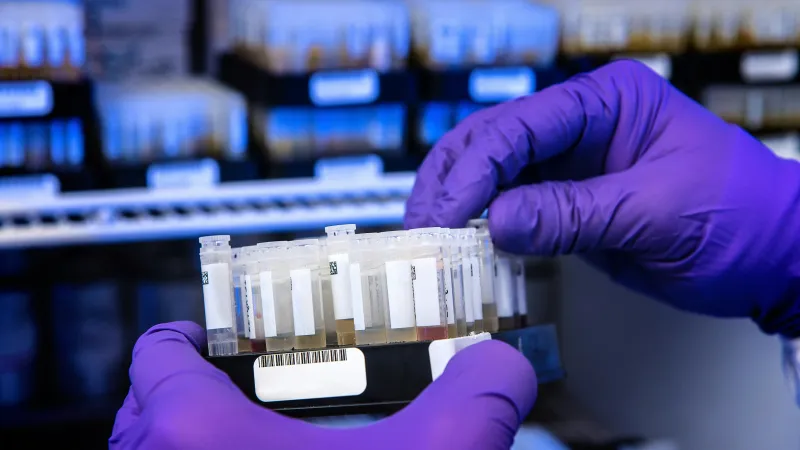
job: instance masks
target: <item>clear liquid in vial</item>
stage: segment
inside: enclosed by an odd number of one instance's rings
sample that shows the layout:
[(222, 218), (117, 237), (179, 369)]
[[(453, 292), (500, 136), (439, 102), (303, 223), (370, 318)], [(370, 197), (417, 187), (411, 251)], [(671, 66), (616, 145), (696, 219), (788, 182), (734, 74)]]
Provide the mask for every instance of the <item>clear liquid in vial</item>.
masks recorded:
[(339, 345), (337, 333), (337, 326), (335, 320), (333, 305), (333, 296), (330, 276), (321, 277), (321, 286), (323, 305), (323, 313), (325, 321), (326, 335), (326, 342), (328, 346), (334, 346)]
[(484, 327), (484, 323), (483, 319), (476, 319), (473, 325), (473, 329), (474, 333), (478, 334), (483, 332), (486, 331)]
[(289, 333), (290, 334), (285, 334), (266, 338), (265, 342), (267, 351), (287, 351), (292, 350), (295, 346), (295, 338), (293, 334)]
[(499, 331), (499, 323), (497, 313), (497, 307), (495, 303), (482, 303), (483, 317), (483, 326), (485, 331), (492, 333)]
[(273, 300), (275, 309), (276, 331), (276, 336), (268, 337), (265, 339), (267, 351), (287, 351), (292, 350), (295, 346), (295, 339), (293, 327), (293, 313), (291, 297), (291, 292), (289, 289), (289, 278), (285, 274), (283, 278), (278, 278), (273, 280)]
[(361, 265), (360, 277), (363, 302), (365, 330), (355, 330), (356, 345), (364, 345), (383, 344), (387, 343), (386, 313), (385, 309), (388, 295), (385, 279), (385, 267), (381, 264), (376, 267), (368, 262)]
[(357, 345), (366, 345), (383, 344), (387, 343), (387, 339), (386, 328), (380, 327), (376, 328), (355, 331), (355, 340)]
[(318, 349), (326, 347), (326, 337), (324, 331), (321, 329), (317, 329), (315, 335), (301, 336), (295, 336), (295, 349)]
[(418, 340), (416, 327), (412, 327), (408, 328), (387, 328), (386, 331), (387, 342), (391, 343), (414, 342)]

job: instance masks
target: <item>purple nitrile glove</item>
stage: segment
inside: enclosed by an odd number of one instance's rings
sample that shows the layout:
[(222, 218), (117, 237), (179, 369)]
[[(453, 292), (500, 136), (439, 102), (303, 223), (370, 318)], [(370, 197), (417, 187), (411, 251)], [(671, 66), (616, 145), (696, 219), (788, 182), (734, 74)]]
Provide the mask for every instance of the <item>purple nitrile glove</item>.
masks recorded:
[(423, 163), (407, 206), (406, 227), (459, 227), (489, 206), (489, 226), (497, 247), (510, 251), (548, 255), (579, 253), (623, 284), (682, 309), (722, 317), (750, 317), (766, 332), (792, 338), (800, 336), (800, 163), (779, 158), (738, 126), (731, 126), (678, 91), (665, 80), (638, 62), (619, 61), (532, 95), (474, 113), (441, 139)]
[(231, 381), (228, 376), (203, 359), (197, 349), (206, 347), (206, 331), (192, 322), (174, 322), (153, 327), (139, 339), (134, 349), (130, 371), (131, 387), (125, 402), (118, 413), (109, 445), (110, 450), (135, 449), (159, 450), (228, 449), (244, 450), (343, 449), (349, 450), (370, 449), (509, 449), (521, 421), (531, 408), (536, 397), (537, 383), (532, 366), (519, 352), (506, 344), (496, 341), (479, 343), (462, 350), (451, 360), (443, 374), (411, 404), (393, 416), (361, 428), (343, 429), (324, 428), (280, 415), (250, 401)]

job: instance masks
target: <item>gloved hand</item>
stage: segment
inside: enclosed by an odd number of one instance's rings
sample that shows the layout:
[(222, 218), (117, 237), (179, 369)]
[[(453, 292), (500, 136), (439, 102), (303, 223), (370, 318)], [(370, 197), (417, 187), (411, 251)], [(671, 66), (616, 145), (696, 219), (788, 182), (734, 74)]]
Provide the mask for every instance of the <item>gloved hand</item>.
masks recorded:
[(728, 124), (672, 87), (668, 82), (638, 62), (619, 61), (534, 94), (475, 113), (443, 137), (423, 162), (405, 214), (406, 227), (460, 227), (489, 206), (489, 226), (497, 247), (510, 251), (543, 255), (579, 253), (623, 284), (685, 310), (723, 317), (751, 317), (765, 332), (800, 338), (800, 163), (779, 158), (737, 126)]
[(512, 444), (516, 430), (533, 405), (537, 390), (537, 381), (532, 367), (518, 351), (499, 341), (483, 342), (464, 349), (451, 360), (443, 374), (410, 405), (395, 415), (366, 427), (349, 429), (323, 428), (270, 411), (250, 401), (225, 375), (202, 358), (197, 350), (206, 346), (205, 330), (190, 322), (176, 322), (153, 327), (139, 339), (134, 349), (130, 372), (131, 388), (117, 416), (109, 446), (111, 450), (134, 449), (160, 450), (229, 449), (243, 450), (342, 449), (352, 450), (365, 449), (508, 449)]

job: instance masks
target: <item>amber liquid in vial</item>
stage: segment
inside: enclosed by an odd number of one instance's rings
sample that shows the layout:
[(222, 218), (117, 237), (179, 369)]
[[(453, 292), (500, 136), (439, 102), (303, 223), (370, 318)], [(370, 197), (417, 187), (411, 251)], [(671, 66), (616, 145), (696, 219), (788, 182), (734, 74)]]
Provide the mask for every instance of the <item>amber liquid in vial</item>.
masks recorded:
[(417, 327), (417, 341), (428, 341), (444, 339), (448, 338), (448, 326), (434, 326), (432, 327)]
[(347, 345), (355, 345), (356, 341), (354, 324), (354, 320), (352, 319), (342, 319), (335, 322), (338, 345), (342, 346)]
[(499, 329), (499, 325), (497, 313), (497, 308), (496, 304), (492, 303), (482, 303), (483, 317), (483, 326), (484, 330), (491, 333), (496, 333)]
[(326, 347), (326, 337), (324, 332), (319, 328), (314, 335), (304, 336), (295, 336), (295, 349), (317, 349)]
[(358, 330), (355, 331), (355, 340), (357, 345), (364, 345), (383, 344), (387, 343), (387, 336), (385, 328), (372, 328), (374, 329)]
[(388, 328), (386, 331), (386, 341), (389, 343), (414, 342), (418, 340), (417, 329), (416, 327), (410, 327), (408, 328)]
[(484, 327), (484, 320), (482, 319), (476, 319), (473, 325), (473, 329), (476, 334), (482, 333), (482, 332), (486, 331)]
[(292, 350), (295, 346), (295, 338), (293, 334), (286, 335), (266, 338), (265, 342), (266, 346), (266, 351), (287, 351)]
[(334, 319), (331, 281), (329, 276), (325, 277), (321, 277), (321, 287), (323, 302), (323, 310), (326, 328), (326, 342), (328, 346), (336, 346), (338, 343), (337, 332)]
[(463, 334), (459, 334), (457, 325), (455, 324), (449, 324), (447, 327), (447, 332), (448, 338), (451, 338), (463, 336)]

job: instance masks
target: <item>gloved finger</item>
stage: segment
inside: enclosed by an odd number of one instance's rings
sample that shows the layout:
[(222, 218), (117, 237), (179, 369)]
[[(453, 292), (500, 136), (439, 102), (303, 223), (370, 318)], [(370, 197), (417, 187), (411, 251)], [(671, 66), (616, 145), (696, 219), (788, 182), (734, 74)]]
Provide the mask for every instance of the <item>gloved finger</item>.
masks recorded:
[(628, 205), (636, 195), (634, 183), (626, 182), (624, 173), (601, 176), (583, 181), (547, 182), (519, 187), (503, 193), (494, 200), (489, 209), (489, 226), (495, 245), (502, 250), (519, 253), (543, 255), (554, 255), (576, 253), (587, 253), (598, 250), (617, 249), (631, 249), (639, 236), (643, 222), (637, 220), (640, 214), (630, 213)]
[(370, 432), (382, 433), (384, 427), (391, 430), (409, 430), (405, 434), (415, 437), (413, 442), (423, 448), (496, 449), (508, 449), (512, 445), (517, 429), (532, 407), (537, 393), (537, 380), (532, 366), (519, 351), (501, 341), (488, 341), (471, 346), (456, 354), (448, 364), (443, 374), (407, 407), (398, 413), (376, 425)]
[(130, 375), (133, 393), (137, 403), (141, 409), (145, 410), (150, 402), (161, 392), (168, 391), (170, 387), (192, 380), (198, 393), (206, 394), (221, 390), (230, 391), (242, 396), (240, 392), (225, 374), (203, 359), (199, 352), (206, 344), (205, 330), (195, 323), (189, 322), (174, 322), (154, 326), (141, 336), (134, 347)]
[(130, 388), (122, 406), (117, 413), (113, 427), (111, 437), (109, 441), (110, 445), (112, 445), (120, 440), (122, 434), (138, 420), (141, 412), (136, 401), (132, 388)]
[[(659, 79), (653, 98), (646, 102), (637, 100), (642, 93), (629, 86), (653, 86), (649, 79), (659, 77), (640, 63), (620, 61), (529, 96), (498, 106), (492, 115), (474, 126), (469, 135), (449, 157), (430, 156), (433, 168), (419, 173), (420, 183), (429, 183), (433, 173), (441, 181), (441, 189), (429, 190), (422, 198), (409, 201), (409, 217), (421, 216), (420, 211), (429, 211), (429, 225), (460, 228), (469, 219), (477, 216), (497, 194), (499, 187), (511, 185), (526, 166), (554, 159), (559, 164), (548, 164), (551, 173), (542, 173), (544, 179), (583, 179), (630, 165), (630, 161), (639, 156), (635, 150), (616, 160), (608, 160), (607, 152), (621, 120), (642, 123), (655, 117), (661, 96), (671, 89), (666, 81)], [(644, 130), (624, 138), (631, 149), (642, 148), (649, 126), (631, 125), (628, 129)]]

